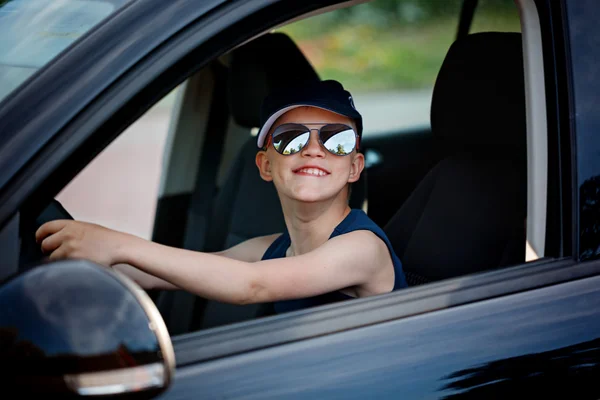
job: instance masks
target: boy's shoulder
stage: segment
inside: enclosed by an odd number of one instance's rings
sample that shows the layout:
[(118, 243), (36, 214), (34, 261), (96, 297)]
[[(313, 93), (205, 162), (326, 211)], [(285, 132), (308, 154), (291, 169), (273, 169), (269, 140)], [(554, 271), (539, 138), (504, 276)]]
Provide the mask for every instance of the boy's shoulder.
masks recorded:
[(335, 229), (332, 235), (332, 237), (359, 230), (370, 230), (378, 236), (386, 236), (382, 228), (371, 219), (363, 209), (352, 209), (346, 217)]

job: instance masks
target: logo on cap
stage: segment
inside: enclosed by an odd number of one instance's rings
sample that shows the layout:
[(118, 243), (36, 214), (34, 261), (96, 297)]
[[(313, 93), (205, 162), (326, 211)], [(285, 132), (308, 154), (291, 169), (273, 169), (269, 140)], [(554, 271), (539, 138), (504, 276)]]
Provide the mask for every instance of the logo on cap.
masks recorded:
[(354, 109), (356, 109), (355, 105), (354, 105), (352, 96), (348, 96), (350, 97), (348, 99), (351, 105)]

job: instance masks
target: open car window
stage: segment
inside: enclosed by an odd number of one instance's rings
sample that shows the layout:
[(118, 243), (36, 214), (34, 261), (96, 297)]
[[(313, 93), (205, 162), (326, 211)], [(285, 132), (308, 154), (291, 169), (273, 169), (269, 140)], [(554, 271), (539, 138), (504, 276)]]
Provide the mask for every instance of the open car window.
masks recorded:
[[(216, 203), (208, 215), (208, 242), (221, 235), (222, 240), (200, 250), (220, 251), (248, 238), (281, 232), (282, 224), (267, 233), (246, 228), (271, 229), (268, 215), (263, 215), (264, 210), (276, 212), (277, 196), (268, 200), (273, 206), (256, 209), (255, 204), (267, 204), (263, 198), (254, 200), (254, 193), (263, 190), (247, 184), (246, 175), (256, 171), (253, 159), (257, 147), (251, 147), (256, 126), (231, 116), (228, 127), (221, 131), (208, 130), (217, 93), (231, 93), (219, 90), (230, 76), (230, 53), (224, 55), (187, 80), (176, 100), (173, 112), (161, 115), (160, 124), (164, 128), (158, 141), (141, 130), (136, 142), (132, 143), (125, 132), (59, 194), (58, 198), (76, 218), (98, 223), (177, 247), (185, 247), (189, 241), (185, 236), (197, 229), (187, 219), (194, 204), (194, 184), (200, 181), (195, 174), (210, 176), (217, 168), (224, 173), (213, 198)], [(456, 35), (460, 11), (460, 1), (448, 2), (441, 8), (434, 7), (438, 2), (418, 2), (418, 8), (402, 7), (390, 13), (385, 1), (377, 0), (302, 20), (278, 29), (291, 37), (323, 79), (333, 78), (342, 81), (355, 95), (357, 106), (364, 114), (366, 130), (364, 136), (367, 165), (368, 188), (360, 205), (377, 224), (383, 228), (414, 192), (418, 185), (441, 159), (430, 127), (430, 106), (433, 86), (445, 56)], [(189, 317), (181, 314), (184, 309), (169, 306), (178, 302), (160, 301), (160, 295), (157, 299), (166, 320), (180, 326), (169, 330), (175, 334), (251, 319), (260, 314), (246, 313), (237, 307), (223, 309), (202, 299), (192, 299), (193, 321), (179, 323)], [(203, 163), (204, 146), (208, 141), (206, 134), (218, 135), (224, 131), (224, 151), (216, 166)], [(136, 155), (148, 154), (149, 149), (143, 146), (153, 146), (150, 152), (155, 155), (152, 168), (128, 168)], [(509, 16), (510, 23), (492, 25), (491, 30), (514, 32), (517, 25)], [(506, 15), (516, 16), (513, 1), (505, 1)], [(135, 214), (143, 208), (148, 212), (137, 228)], [(470, 252), (471, 241), (466, 240), (454, 247)], [(135, 189), (142, 180), (150, 183), (148, 191)], [(113, 207), (125, 198), (129, 207)], [(525, 240), (516, 243), (524, 254)], [(215, 72), (224, 70), (222, 82)], [(100, 195), (94, 196), (90, 190), (90, 184)], [(360, 186), (356, 185), (352, 193), (360, 194)], [(525, 218), (521, 218), (518, 227), (525, 227)], [(159, 109), (153, 109), (145, 117), (151, 117)], [(478, 272), (489, 266), (481, 262)], [(239, 84), (235, 89), (251, 90)], [(172, 183), (185, 179), (181, 186)], [(244, 175), (236, 176), (236, 171), (243, 171)], [(250, 167), (242, 163), (251, 160)], [(480, 23), (479, 29), (487, 31)]]
[(147, 239), (151, 239), (159, 187), (159, 181), (166, 139), (174, 101), (175, 101), (176, 89), (138, 119), (113, 142), (108, 146), (71, 181), (61, 191), (55, 198), (78, 220), (89, 221), (106, 226)]

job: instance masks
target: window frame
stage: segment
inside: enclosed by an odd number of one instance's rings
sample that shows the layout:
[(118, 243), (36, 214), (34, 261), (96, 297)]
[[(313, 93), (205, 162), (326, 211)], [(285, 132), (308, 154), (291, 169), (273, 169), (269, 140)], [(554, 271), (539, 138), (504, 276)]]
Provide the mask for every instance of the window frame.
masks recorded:
[(540, 22), (536, 7), (532, 0), (515, 0), (520, 15), (523, 44), (523, 55), (525, 78), (527, 118), (527, 214), (526, 239), (536, 253), (541, 257), (545, 256), (547, 204), (548, 161), (548, 134), (546, 108), (546, 91)]
[[(152, 51), (134, 67), (125, 72), (91, 104), (75, 116), (71, 122), (63, 127), (51, 143), (34, 159), (9, 188), (16, 190), (7, 197), (12, 201), (4, 204), (2, 217), (6, 218), (8, 208), (33, 197), (38, 205), (49, 199), (67, 177), (73, 178), (72, 167), (89, 161), (96, 151), (115, 137), (159, 99), (205, 65), (210, 60), (247, 38), (252, 37), (295, 14), (302, 14), (309, 7), (303, 2), (263, 1), (231, 2), (189, 24), (185, 30)], [(541, 259), (535, 262), (469, 276), (460, 277), (371, 298), (365, 298), (277, 316), (172, 337), (179, 366), (304, 339), (329, 334), (430, 312), (600, 274), (600, 263), (576, 263), (571, 257), (560, 259)]]

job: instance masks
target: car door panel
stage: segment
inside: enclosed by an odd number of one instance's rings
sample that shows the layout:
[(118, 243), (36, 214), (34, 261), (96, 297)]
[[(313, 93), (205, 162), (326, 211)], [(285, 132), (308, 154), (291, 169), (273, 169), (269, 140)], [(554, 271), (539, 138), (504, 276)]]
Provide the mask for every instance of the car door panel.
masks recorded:
[(162, 398), (274, 398), (387, 398), (400, 396), (409, 399), (442, 398), (502, 398), (513, 395), (541, 397), (548, 395), (568, 395), (572, 389), (598, 397), (600, 390), (594, 383), (600, 368), (600, 276), (571, 282), (383, 323), (188, 366), (178, 368), (173, 386)]

